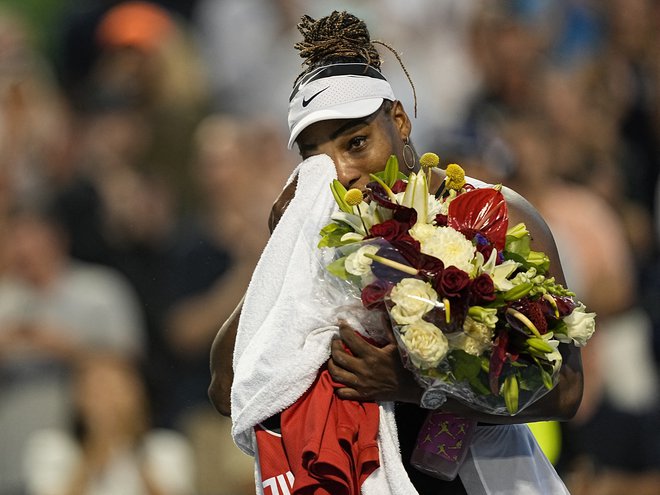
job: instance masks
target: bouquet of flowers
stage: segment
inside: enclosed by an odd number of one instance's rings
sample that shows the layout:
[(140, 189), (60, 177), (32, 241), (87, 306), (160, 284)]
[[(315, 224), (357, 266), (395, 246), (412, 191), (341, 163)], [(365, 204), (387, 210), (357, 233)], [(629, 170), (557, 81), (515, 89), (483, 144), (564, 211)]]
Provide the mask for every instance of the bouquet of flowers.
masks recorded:
[(548, 275), (550, 261), (547, 254), (530, 249), (531, 236), (523, 222), (509, 227), (507, 204), (499, 186), (476, 188), (466, 183), (463, 169), (454, 163), (446, 166), (446, 178), (436, 195), (428, 192), (431, 169), (438, 166), (439, 158), (432, 152), (420, 157), (421, 170), (406, 177), (399, 170), (396, 157), (391, 156), (383, 172), (374, 175), (365, 192), (355, 189), (347, 190), (336, 180), (330, 185), (339, 209), (320, 233), (319, 248), (333, 250), (334, 260), (327, 265), (328, 272), (344, 281), (348, 291), (360, 298), (366, 310), (386, 312), (389, 316), (404, 364), (425, 388), (426, 407), (437, 408), (449, 395), (491, 414), (515, 414), (556, 386), (562, 361), (558, 346), (560, 342), (583, 346), (595, 330), (595, 318), (573, 294)]

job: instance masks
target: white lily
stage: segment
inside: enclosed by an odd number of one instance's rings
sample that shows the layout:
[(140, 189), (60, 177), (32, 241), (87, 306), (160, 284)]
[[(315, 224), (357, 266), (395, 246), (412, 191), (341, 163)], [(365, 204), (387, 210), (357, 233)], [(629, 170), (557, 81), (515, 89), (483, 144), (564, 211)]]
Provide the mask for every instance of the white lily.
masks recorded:
[(349, 213), (342, 211), (338, 211), (331, 214), (331, 219), (335, 221), (344, 223), (351, 227), (354, 231), (356, 233), (366, 236), (367, 234), (363, 225), (360, 215)]
[[(519, 263), (512, 260), (507, 260), (498, 265), (496, 263), (497, 257), (497, 253), (495, 249), (493, 249), (488, 260), (482, 262), (477, 271), (481, 273), (486, 273), (491, 276), (496, 289), (500, 291), (507, 291), (513, 288), (514, 284), (507, 278), (521, 265)], [(477, 253), (478, 264), (483, 258), (482, 253)]]
[(358, 206), (352, 206), (352, 213), (340, 210), (335, 212), (331, 215), (331, 219), (340, 222), (344, 223), (351, 227), (354, 232), (345, 234), (346, 239), (356, 240), (360, 240), (366, 236), (373, 225), (381, 223), (391, 217), (391, 215), (383, 214), (379, 212), (378, 206), (376, 202), (368, 203), (363, 201)]
[(428, 186), (425, 174), (421, 172), (417, 174), (413, 172), (408, 176), (408, 183), (401, 205), (414, 208), (417, 212), (417, 222), (424, 223), (428, 223)]
[(363, 240), (365, 236), (366, 235), (359, 234), (355, 232), (350, 232), (345, 234), (339, 239), (343, 242), (359, 242)]

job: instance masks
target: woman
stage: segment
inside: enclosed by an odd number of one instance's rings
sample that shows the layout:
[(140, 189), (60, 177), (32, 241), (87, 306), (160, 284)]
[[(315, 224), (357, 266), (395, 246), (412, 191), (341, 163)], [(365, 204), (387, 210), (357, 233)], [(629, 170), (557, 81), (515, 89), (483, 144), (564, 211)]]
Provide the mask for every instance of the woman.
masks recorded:
[(34, 433), (27, 446), (24, 462), (29, 495), (110, 495), (120, 493), (126, 495), (192, 495), (195, 491), (193, 451), (184, 436), (172, 430), (151, 428), (145, 387), (137, 368), (131, 361), (103, 353), (92, 353), (80, 360), (75, 369), (73, 392), (77, 421), (70, 431), (62, 429), (43, 429)]
[[(345, 187), (364, 188), (370, 180), (369, 174), (381, 170), (391, 154), (397, 155), (403, 172), (419, 169), (410, 139), (411, 123), (401, 103), (395, 99), (390, 87), (380, 72), (380, 59), (364, 23), (350, 14), (334, 12), (318, 21), (304, 16), (299, 28), (305, 40), (296, 45), (308, 68), (297, 80), (290, 100), (289, 119), (290, 134), (289, 147), (297, 144), (303, 159), (322, 154), (328, 155), (334, 162), (338, 179)], [(333, 341), (328, 370), (335, 381), (344, 385), (335, 391), (339, 398), (363, 401), (397, 401), (397, 422), (403, 462), (418, 493), (466, 493), (461, 481), (445, 482), (423, 475), (407, 465), (416, 435), (427, 411), (419, 407), (424, 392), (402, 364), (395, 343), (378, 348), (357, 337), (351, 327), (343, 323), (339, 325), (341, 340)], [(514, 417), (489, 415), (468, 408), (450, 399), (442, 406), (443, 410), (490, 424), (510, 424), (551, 419), (566, 420), (574, 415), (581, 399), (582, 377), (579, 349), (562, 345), (564, 361), (558, 385), (544, 397)], [(213, 346), (211, 359), (212, 381), (209, 391), (211, 399), (222, 414), (229, 414), (229, 390), (232, 378), (229, 357), (233, 348), (239, 307), (219, 332)], [(525, 222), (534, 237), (534, 249), (545, 252), (553, 261), (552, 274), (560, 284), (564, 282), (554, 241), (544, 221), (529, 203), (512, 191), (505, 190), (512, 223)], [(271, 227), (275, 225), (293, 195), (295, 187), (294, 183), (287, 186), (273, 208)], [(444, 178), (441, 170), (432, 177), (430, 190), (436, 190)]]

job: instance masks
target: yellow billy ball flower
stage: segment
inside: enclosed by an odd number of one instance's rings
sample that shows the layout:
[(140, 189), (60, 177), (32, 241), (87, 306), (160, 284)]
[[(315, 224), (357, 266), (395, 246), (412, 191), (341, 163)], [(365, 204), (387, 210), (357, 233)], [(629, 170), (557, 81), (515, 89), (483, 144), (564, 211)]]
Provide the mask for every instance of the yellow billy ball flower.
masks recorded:
[(422, 167), (429, 168), (433, 168), (439, 166), (440, 159), (437, 154), (431, 152), (427, 152), (420, 157), (419, 162)]
[(453, 190), (460, 191), (464, 187), (466, 183), (465, 178), (465, 173), (463, 169), (457, 164), (449, 164), (446, 169), (446, 187)]
[(354, 188), (349, 190), (345, 193), (344, 199), (346, 203), (350, 206), (355, 206), (359, 205), (362, 201), (363, 197), (361, 190), (357, 189), (358, 188)]

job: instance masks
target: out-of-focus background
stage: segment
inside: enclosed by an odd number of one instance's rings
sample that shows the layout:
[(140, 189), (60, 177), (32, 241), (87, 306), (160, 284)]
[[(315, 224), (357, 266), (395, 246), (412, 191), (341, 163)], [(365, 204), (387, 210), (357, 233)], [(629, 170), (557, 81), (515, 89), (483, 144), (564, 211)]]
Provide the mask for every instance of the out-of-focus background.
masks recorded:
[[(326, 2), (298, 0), (163, 0), (155, 3), (100, 0), (0, 0), (0, 495), (238, 495), (254, 493), (252, 460), (232, 445), (228, 420), (215, 412), (207, 398), (209, 348), (217, 330), (241, 296), (268, 235), (267, 220), (272, 203), (298, 161), (296, 152), (286, 150), (286, 111), (291, 84), (302, 69), (293, 45), (299, 38), (295, 27), (302, 13), (318, 17), (346, 8), (367, 21), (373, 38), (385, 41), (398, 50), (418, 94), (413, 136), (418, 152), (437, 151), (443, 163), (460, 162), (470, 175), (516, 188), (542, 212), (554, 232), (570, 287), (599, 315), (597, 334), (583, 351), (586, 382), (583, 404), (572, 422), (533, 424), (536, 434), (574, 495), (660, 494), (660, 406), (657, 399), (660, 346), (659, 170), (660, 166), (660, 2), (656, 0), (370, 0)], [(412, 118), (414, 93), (394, 55), (382, 49), (383, 69)]]

